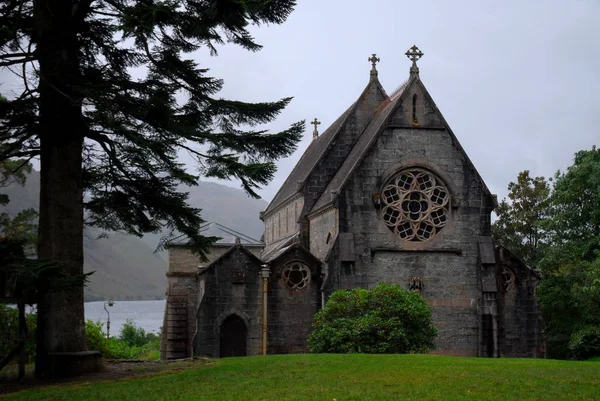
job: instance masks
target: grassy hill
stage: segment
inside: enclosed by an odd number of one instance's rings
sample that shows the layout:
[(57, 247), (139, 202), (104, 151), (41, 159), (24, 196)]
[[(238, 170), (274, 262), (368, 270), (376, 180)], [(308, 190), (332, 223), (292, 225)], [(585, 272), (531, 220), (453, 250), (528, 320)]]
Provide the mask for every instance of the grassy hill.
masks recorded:
[[(155, 253), (161, 234), (149, 234), (141, 238), (113, 232), (108, 238), (98, 238), (100, 232), (93, 228), (86, 228), (84, 238), (84, 272), (95, 271), (85, 290), (85, 301), (103, 300), (109, 297), (120, 300), (164, 299), (166, 286), (167, 257), (166, 252)], [(202, 209), (202, 217), (207, 221), (216, 221), (257, 239), (262, 235), (263, 226), (258, 216), (260, 211), (266, 208), (268, 202), (249, 198), (243, 191), (214, 183), (200, 182), (199, 186), (187, 189), (190, 193), (190, 202), (195, 206)], [(0, 206), (0, 212), (7, 211), (12, 217), (21, 210), (32, 207), (37, 209), (39, 202), (39, 172), (34, 171), (29, 175), (25, 186), (12, 186), (1, 189), (2, 193), (8, 194), (11, 200), (7, 207)]]
[(180, 371), (175, 363), (165, 364), (170, 371), (147, 377), (95, 383), (88, 380), (8, 395), (8, 400), (171, 400), (322, 400), (333, 401), (360, 400), (420, 400), (600, 400), (600, 362), (580, 362), (534, 359), (499, 359), (446, 357), (430, 355), (278, 355), (262, 357), (230, 358), (211, 361)]

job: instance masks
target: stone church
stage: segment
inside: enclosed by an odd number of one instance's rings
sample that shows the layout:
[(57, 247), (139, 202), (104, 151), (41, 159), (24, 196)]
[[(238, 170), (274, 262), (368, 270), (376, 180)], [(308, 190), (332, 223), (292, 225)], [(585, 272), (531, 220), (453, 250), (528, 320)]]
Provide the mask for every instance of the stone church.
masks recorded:
[(541, 276), (501, 246), (495, 245), (491, 235), (491, 213), (497, 202), (422, 83), (417, 62), (423, 54), (415, 45), (406, 54), (412, 62), (407, 80), (389, 95), (378, 80), (376, 54), (369, 58), (372, 68), (364, 92), (320, 135), (316, 118), (312, 142), (260, 218), (266, 227), (260, 242), (218, 225), (224, 239), (212, 246), (208, 263), (202, 263), (181, 243), (173, 243), (169, 250), (167, 303), (163, 328), (162, 358), (169, 359), (197, 356), (217, 357), (307, 352), (307, 341), (313, 316), (336, 289), (371, 288), (384, 281), (420, 292), (432, 309), (438, 336), (434, 354), (491, 357), (544, 357), (544, 344), (534, 290)]

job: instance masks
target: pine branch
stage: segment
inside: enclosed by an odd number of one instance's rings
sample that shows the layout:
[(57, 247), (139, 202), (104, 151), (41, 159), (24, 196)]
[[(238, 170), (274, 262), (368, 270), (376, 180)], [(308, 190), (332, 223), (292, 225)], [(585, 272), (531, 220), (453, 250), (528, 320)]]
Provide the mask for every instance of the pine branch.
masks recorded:
[(25, 57), (21, 59), (8, 61), (0, 62), (0, 67), (6, 67), (10, 66), (29, 62), (37, 60), (35, 56), (31, 56), (29, 57)]
[(29, 57), (33, 57), (33, 53), (29, 52), (25, 52), (23, 53), (14, 53), (4, 54), (0, 54), (0, 59), (9, 59), (17, 57), (25, 57), (25, 58)]

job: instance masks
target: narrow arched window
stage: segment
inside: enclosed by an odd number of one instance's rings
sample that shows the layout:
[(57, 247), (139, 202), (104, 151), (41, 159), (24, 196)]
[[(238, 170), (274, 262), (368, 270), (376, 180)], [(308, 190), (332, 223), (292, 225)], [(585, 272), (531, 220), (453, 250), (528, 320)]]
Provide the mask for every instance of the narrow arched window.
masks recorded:
[(418, 121), (416, 113), (417, 98), (417, 94), (414, 94), (412, 100), (412, 123), (416, 125), (417, 123), (418, 125)]

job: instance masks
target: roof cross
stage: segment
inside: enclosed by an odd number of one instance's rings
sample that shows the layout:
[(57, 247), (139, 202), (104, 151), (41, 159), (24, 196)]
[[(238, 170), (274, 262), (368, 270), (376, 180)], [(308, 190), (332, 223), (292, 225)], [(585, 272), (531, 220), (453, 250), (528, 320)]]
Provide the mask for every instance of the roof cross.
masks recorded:
[(416, 45), (413, 45), (405, 54), (412, 62), (413, 63), (410, 69), (411, 76), (413, 74), (417, 74), (418, 76), (419, 70), (416, 63), (424, 54)]
[(310, 124), (314, 125), (313, 138), (317, 138), (319, 133), (318, 134), (317, 125), (321, 124), (322, 123), (318, 121), (316, 117)]
[(376, 57), (376, 54), (372, 54), (372, 55), (369, 59), (368, 57), (368, 61), (372, 63), (372, 68), (370, 72), (371, 78), (371, 80), (375, 78), (378, 74), (376, 67), (376, 63), (380, 61), (380, 58)]
[(372, 69), (375, 70), (376, 70), (376, 63), (380, 61), (380, 58), (376, 57), (376, 54), (372, 54), (372, 57), (368, 58), (368, 62), (369, 60), (372, 64)]

